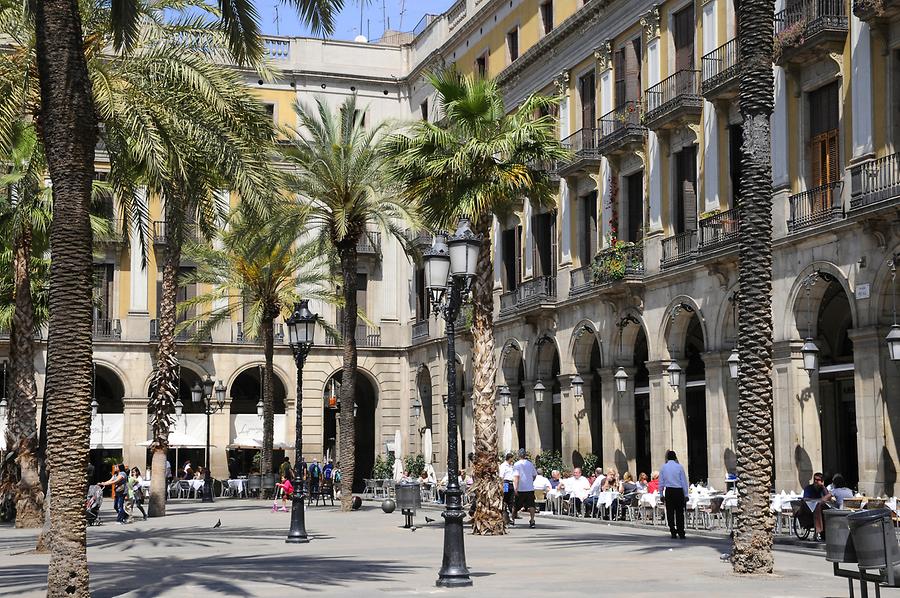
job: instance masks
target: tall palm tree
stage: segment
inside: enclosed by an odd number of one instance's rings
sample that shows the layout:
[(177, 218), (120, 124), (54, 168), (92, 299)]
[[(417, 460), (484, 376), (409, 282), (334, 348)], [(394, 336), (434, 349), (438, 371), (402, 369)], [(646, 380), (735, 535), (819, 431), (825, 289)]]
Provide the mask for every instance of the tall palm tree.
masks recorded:
[(738, 326), (740, 369), (738, 383), (739, 396), (736, 447), (739, 503), (733, 543), (732, 564), (736, 573), (771, 573), (774, 565), (772, 551), (774, 520), (769, 508), (769, 499), (774, 463), (772, 363), (773, 329), (771, 296), (772, 284), (772, 186), (770, 117), (773, 109), (773, 34), (774, 0), (748, 0), (742, 3), (738, 14), (742, 63), (739, 97), (743, 122), (742, 173), (739, 185), (741, 232), (739, 252), (739, 283), (741, 296), (738, 305)]
[(473, 533), (490, 535), (506, 533), (502, 513), (502, 488), (497, 471), (498, 440), (494, 398), (495, 362), (493, 324), (493, 263), (491, 234), (493, 218), (509, 215), (526, 196), (534, 205), (549, 207), (554, 204), (554, 188), (545, 172), (535, 168), (536, 164), (563, 159), (567, 154), (558, 141), (555, 118), (546, 115), (557, 100), (539, 95), (529, 96), (513, 114), (508, 114), (499, 86), (494, 81), (462, 75), (453, 68), (429, 75), (429, 81), (437, 92), (442, 119), (438, 123), (417, 122), (406, 132), (392, 138), (389, 150), (395, 175), (403, 182), (405, 196), (422, 201), (425, 219), (435, 228), (449, 228), (462, 216), (470, 218), (476, 231), (484, 240), (480, 250), (473, 293), (473, 392), (475, 448), (474, 472), (477, 501)]
[[(265, 472), (273, 471), (274, 401), (274, 322), (278, 317), (289, 318), (295, 303), (303, 298), (332, 303), (338, 302), (332, 290), (331, 277), (325, 262), (316, 245), (310, 242), (297, 242), (295, 228), (284, 226), (282, 218), (270, 218), (262, 222), (251, 213), (238, 209), (230, 220), (229, 230), (223, 234), (221, 248), (215, 248), (208, 245), (193, 245), (187, 250), (197, 264), (197, 270), (183, 282), (207, 285), (211, 290), (180, 304), (179, 309), (201, 308), (201, 312), (184, 324), (197, 326), (197, 335), (204, 336), (227, 319), (243, 312), (247, 314), (243, 329), (248, 338), (261, 339), (265, 365), (263, 385), (263, 442), (260, 469)], [(304, 209), (294, 206), (279, 206), (289, 219), (302, 221)]]
[(418, 223), (418, 202), (391, 193), (385, 170), (384, 151), (387, 129), (386, 124), (364, 125), (364, 110), (359, 108), (355, 95), (346, 99), (336, 112), (332, 112), (322, 99), (316, 99), (314, 106), (295, 103), (299, 126), (292, 130), (292, 144), (286, 151), (286, 158), (293, 168), (292, 181), (293, 190), (308, 200), (307, 232), (313, 235), (324, 252), (336, 257), (339, 264), (343, 304), (342, 318), (339, 324), (343, 346), (343, 363), (340, 393), (340, 456), (342, 473), (341, 504), (344, 511), (351, 509), (355, 462), (355, 432), (353, 408), (357, 370), (356, 330), (358, 313), (357, 296), (357, 244), (371, 225), (396, 238), (405, 248), (408, 243), (403, 230)]

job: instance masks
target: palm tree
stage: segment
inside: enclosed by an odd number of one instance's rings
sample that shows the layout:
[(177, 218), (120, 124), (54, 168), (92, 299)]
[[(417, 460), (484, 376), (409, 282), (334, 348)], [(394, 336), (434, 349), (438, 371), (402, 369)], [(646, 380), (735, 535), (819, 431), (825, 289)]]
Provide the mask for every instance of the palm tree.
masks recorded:
[[(192, 245), (188, 250), (199, 267), (183, 282), (207, 285), (212, 289), (180, 304), (182, 310), (199, 307), (205, 311), (184, 324), (197, 326), (197, 334), (204, 337), (213, 329), (242, 311), (248, 314), (243, 324), (245, 336), (261, 339), (265, 365), (263, 392), (263, 439), (261, 470), (267, 472), (273, 471), (274, 385), (269, 382), (274, 380), (274, 320), (279, 317), (287, 318), (302, 297), (337, 304), (337, 299), (331, 289), (331, 279), (324, 260), (314, 243), (297, 243), (295, 228), (284, 226), (282, 218), (270, 218), (262, 222), (251, 213), (238, 209), (231, 218), (229, 230), (222, 235), (222, 248), (214, 248), (207, 245)], [(304, 210), (295, 205), (281, 207), (289, 220), (302, 222)]]
[(469, 217), (484, 240), (480, 250), (473, 293), (473, 392), (475, 447), (474, 477), (477, 502), (473, 532), (479, 534), (504, 534), (505, 528), (502, 513), (502, 490), (497, 467), (498, 442), (494, 398), (495, 363), (493, 325), (493, 262), (491, 236), (493, 217), (506, 217), (526, 196), (534, 205), (550, 207), (554, 204), (554, 190), (546, 173), (536, 168), (536, 164), (555, 161), (567, 155), (557, 139), (555, 118), (546, 115), (557, 100), (534, 94), (521, 104), (515, 113), (508, 114), (498, 85), (494, 81), (462, 75), (453, 68), (429, 75), (429, 81), (438, 94), (442, 118), (438, 123), (416, 122), (407, 133), (393, 137), (389, 149), (395, 174), (404, 184), (406, 197), (422, 200), (425, 218), (435, 228), (450, 228), (461, 216)]
[(355, 432), (353, 410), (357, 364), (356, 332), (358, 312), (357, 297), (357, 244), (371, 225), (393, 236), (405, 247), (408, 243), (403, 229), (418, 222), (417, 203), (389, 192), (383, 155), (387, 129), (385, 123), (364, 126), (364, 110), (358, 108), (356, 97), (352, 96), (345, 100), (336, 112), (332, 112), (322, 99), (316, 99), (314, 106), (295, 103), (299, 127), (292, 130), (293, 138), (285, 156), (294, 169), (292, 177), (293, 190), (308, 200), (307, 233), (314, 235), (322, 251), (338, 258), (343, 296), (342, 320), (339, 324), (343, 346), (343, 365), (340, 392), (340, 455), (342, 474), (341, 502), (343, 511), (351, 510), (355, 460)]
[(774, 465), (772, 363), (773, 327), (771, 297), (772, 283), (772, 202), (771, 141), (770, 118), (773, 108), (773, 34), (774, 4), (772, 0), (748, 0), (741, 3), (739, 14), (742, 65), (740, 85), (740, 108), (743, 118), (742, 174), (739, 183), (741, 233), (739, 253), (739, 281), (741, 297), (738, 306), (738, 327), (740, 366), (738, 384), (739, 396), (736, 445), (738, 488), (740, 502), (733, 542), (732, 565), (736, 573), (771, 573), (774, 565), (772, 551), (774, 520), (769, 508), (769, 493)]

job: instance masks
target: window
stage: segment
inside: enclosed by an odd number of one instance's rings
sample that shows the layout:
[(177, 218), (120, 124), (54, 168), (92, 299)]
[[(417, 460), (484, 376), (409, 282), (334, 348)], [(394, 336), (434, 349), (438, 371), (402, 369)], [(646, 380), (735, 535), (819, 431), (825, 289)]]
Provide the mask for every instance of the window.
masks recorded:
[(581, 233), (580, 245), (581, 253), (580, 258), (582, 267), (590, 264), (597, 248), (597, 192), (593, 191), (582, 198), (582, 216), (581, 220), (585, 229)]
[(418, 267), (415, 271), (415, 300), (416, 298), (415, 311), (416, 321), (422, 321), (427, 319), (430, 314), (430, 303), (427, 290), (425, 287), (425, 281), (424, 268)]
[(506, 41), (509, 59), (510, 62), (514, 62), (519, 56), (518, 29), (517, 27), (506, 34)]
[(503, 267), (502, 273), (503, 275), (503, 287), (506, 292), (510, 292), (515, 290), (521, 280), (521, 226), (517, 226), (503, 231), (501, 237), (501, 247)]
[(591, 72), (579, 78), (579, 94), (581, 103), (582, 115), (582, 129), (593, 129), (596, 125), (596, 105), (595, 98), (596, 94), (595, 79), (594, 73)]
[(428, 121), (428, 101), (427, 99), (421, 103), (420, 106), (421, 119), (424, 121)]
[(274, 120), (275, 118), (275, 105), (271, 103), (265, 103), (264, 106), (266, 112), (269, 117)]
[(541, 21), (543, 28), (544, 35), (549, 33), (554, 29), (553, 12), (553, 2), (551, 0), (540, 4), (540, 11)]
[(534, 239), (533, 254), (534, 277), (555, 275), (556, 269), (557, 240), (556, 235), (556, 212), (539, 214), (532, 217), (532, 232)]
[(691, 230), (696, 230), (697, 211), (696, 188), (696, 146), (692, 145), (674, 154), (675, 166), (675, 206), (673, 224), (674, 233), (678, 234)]
[(839, 82), (834, 82), (814, 91), (809, 94), (810, 133), (809, 166), (811, 183), (808, 187), (819, 187), (840, 180), (838, 139), (839, 127), (838, 103), (839, 99)]
[(742, 124), (729, 125), (729, 146), (730, 150), (729, 157), (729, 166), (731, 186), (731, 207), (734, 208), (737, 204), (736, 200), (740, 197), (740, 183), (742, 172), (742, 151), (741, 149), (743, 138)]
[[(176, 306), (197, 296), (197, 284), (192, 282), (186, 284), (185, 279), (193, 275), (196, 271), (196, 267), (181, 267), (179, 270), (176, 295)], [(196, 317), (196, 307), (193, 307), (183, 312), (179, 310), (176, 317), (178, 323), (192, 319)], [(160, 271), (157, 280), (157, 317), (159, 317), (163, 293), (162, 286), (162, 271)]]
[(614, 53), (614, 101), (617, 107), (623, 106), (628, 102), (639, 102), (642, 93), (641, 80), (641, 40), (639, 37), (628, 42)]
[(676, 72), (680, 70), (692, 70), (694, 67), (694, 36), (695, 32), (694, 11), (692, 5), (673, 15), (674, 34), (675, 56), (675, 68)]
[(624, 231), (624, 235), (620, 234), (620, 238), (627, 241), (636, 242), (642, 240), (643, 228), (643, 170), (625, 177), (625, 192), (626, 198), (624, 219), (626, 226)]
[(107, 320), (111, 318), (111, 310), (113, 299), (113, 288), (114, 264), (94, 264), (93, 269), (93, 318), (95, 321), (102, 320)]
[(480, 77), (485, 77), (487, 72), (487, 52), (475, 59), (475, 69), (477, 73)]

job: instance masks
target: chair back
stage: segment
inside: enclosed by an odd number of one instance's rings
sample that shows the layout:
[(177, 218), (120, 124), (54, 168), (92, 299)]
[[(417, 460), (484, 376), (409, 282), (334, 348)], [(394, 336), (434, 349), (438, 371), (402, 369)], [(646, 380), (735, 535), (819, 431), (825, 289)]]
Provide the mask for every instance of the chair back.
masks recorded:
[(262, 479), (260, 475), (256, 474), (254, 475), (250, 475), (248, 479), (248, 491), (259, 491), (261, 488)]
[(535, 490), (534, 493), (535, 498), (535, 502), (541, 502), (545, 501), (545, 490)]
[(710, 513), (715, 514), (721, 512), (722, 506), (724, 502), (724, 496), (713, 496), (710, 502)]
[(269, 489), (274, 488), (275, 484), (275, 473), (267, 473), (262, 475), (262, 488)]

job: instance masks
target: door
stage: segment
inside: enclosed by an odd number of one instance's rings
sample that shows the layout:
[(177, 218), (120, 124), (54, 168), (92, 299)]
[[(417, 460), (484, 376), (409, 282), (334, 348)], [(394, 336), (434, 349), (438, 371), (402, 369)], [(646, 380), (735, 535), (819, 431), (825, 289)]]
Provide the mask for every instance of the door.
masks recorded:
[(534, 276), (551, 276), (555, 273), (556, 265), (555, 261), (556, 251), (555, 213), (535, 215), (532, 219), (535, 240), (533, 257), (534, 265)]
[(676, 178), (675, 185), (676, 203), (675, 201), (673, 227), (676, 234), (683, 233), (688, 230), (696, 230), (696, 146), (690, 146), (675, 154)]
[(505, 230), (502, 233), (503, 282), (503, 287), (505, 292), (514, 292), (518, 285), (518, 263), (517, 250), (518, 246), (517, 237), (517, 230), (514, 228)]
[(675, 68), (676, 72), (683, 70), (693, 70), (694, 66), (694, 36), (695, 30), (693, 5), (691, 5), (675, 14), (673, 18), (674, 24)]
[(857, 487), (859, 479), (857, 435), (854, 379), (846, 377), (820, 378), (819, 389), (819, 409), (822, 443), (822, 467), (824, 472), (829, 475), (841, 472), (850, 488)]
[(625, 240), (633, 242), (637, 242), (642, 239), (643, 225), (643, 170), (626, 177), (627, 207), (626, 211), (627, 223)]
[(581, 102), (582, 115), (582, 127), (585, 131), (585, 137), (583, 147), (586, 149), (593, 147), (592, 140), (592, 136), (587, 133), (596, 127), (596, 93), (594, 72), (591, 72), (579, 78), (579, 94)]
[(839, 133), (839, 82), (834, 82), (809, 93), (810, 127), (809, 167), (810, 181), (807, 188), (813, 191), (811, 198), (811, 208), (814, 214), (830, 210), (833, 204), (832, 189), (828, 187), (830, 183), (840, 180), (838, 137)]
[(597, 192), (593, 191), (582, 198), (582, 205), (583, 213), (582, 220), (584, 228), (582, 236), (580, 240), (581, 253), (580, 257), (581, 265), (586, 266), (590, 264), (596, 251), (598, 238), (597, 223)]
[(706, 391), (705, 386), (693, 386), (685, 389), (685, 410), (688, 451), (688, 476), (691, 483), (705, 482), (708, 478), (708, 471), (706, 409)]
[(731, 203), (730, 207), (733, 208), (737, 206), (737, 200), (740, 196), (740, 184), (742, 173), (742, 155), (743, 129), (741, 124), (729, 125), (729, 168), (731, 187)]
[(94, 321), (107, 320), (111, 319), (111, 310), (113, 298), (113, 284), (114, 268), (113, 264), (94, 264), (93, 269), (93, 317)]

